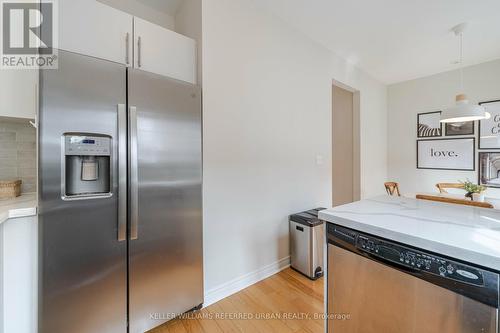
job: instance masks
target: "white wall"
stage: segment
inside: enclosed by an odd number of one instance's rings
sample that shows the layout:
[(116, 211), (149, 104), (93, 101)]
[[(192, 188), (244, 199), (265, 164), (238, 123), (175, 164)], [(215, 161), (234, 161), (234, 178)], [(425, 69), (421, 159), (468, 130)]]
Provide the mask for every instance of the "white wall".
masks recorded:
[[(249, 0), (203, 0), (203, 71), (204, 189), (204, 231), (205, 287), (209, 294), (241, 278), (288, 257), (288, 214), (322, 205), (331, 206), (331, 95), (332, 79), (337, 80), (359, 90), (361, 95), (361, 129), (362, 197), (384, 192), (382, 183), (386, 178), (386, 91), (385, 87), (273, 16), (266, 13)], [(323, 163), (318, 165), (315, 158), (319, 155), (323, 157)]]
[[(430, 170), (416, 169), (416, 123), (417, 113), (440, 110), (453, 105), (455, 96), (459, 88), (459, 71), (452, 71), (388, 86), (388, 167), (388, 173), (389, 179), (399, 182), (403, 192), (411, 193), (416, 192), (435, 192), (435, 184), (439, 182), (455, 182), (468, 178), (472, 181), (477, 182), (477, 172), (464, 171)], [(477, 102), (500, 99), (500, 60), (464, 68), (465, 91), (471, 102)], [(487, 196), (500, 197), (500, 190), (488, 189)], [(477, 147), (477, 122), (475, 123), (476, 143)]]
[(98, 1), (133, 15), (148, 21), (164, 27), (171, 30), (174, 30), (175, 24), (175, 18), (168, 14), (157, 10), (153, 8), (135, 0), (98, 0)]
[(350, 64), (337, 57), (333, 57), (333, 66), (331, 69), (332, 77), (337, 81), (339, 81), (359, 91), (360, 101), (360, 122), (359, 126), (360, 136), (360, 195), (361, 199), (385, 193), (383, 184), (387, 177), (387, 91), (386, 86), (377, 81)]

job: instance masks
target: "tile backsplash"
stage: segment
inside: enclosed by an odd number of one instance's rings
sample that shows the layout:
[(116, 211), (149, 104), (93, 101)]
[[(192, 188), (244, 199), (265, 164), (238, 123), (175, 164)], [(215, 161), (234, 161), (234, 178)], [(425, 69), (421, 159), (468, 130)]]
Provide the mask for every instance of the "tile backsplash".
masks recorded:
[(36, 129), (26, 120), (20, 120), (0, 117), (0, 180), (22, 179), (22, 192), (36, 192)]

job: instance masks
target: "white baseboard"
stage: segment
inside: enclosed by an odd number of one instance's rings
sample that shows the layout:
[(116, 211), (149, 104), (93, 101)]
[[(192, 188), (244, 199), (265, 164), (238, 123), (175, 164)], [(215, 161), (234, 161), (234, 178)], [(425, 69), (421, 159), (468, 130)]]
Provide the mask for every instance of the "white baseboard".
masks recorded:
[(204, 298), (205, 298), (203, 306), (206, 307), (235, 293), (250, 286), (287, 268), (290, 266), (290, 257), (288, 256), (254, 271), (229, 281), (209, 290), (205, 293)]

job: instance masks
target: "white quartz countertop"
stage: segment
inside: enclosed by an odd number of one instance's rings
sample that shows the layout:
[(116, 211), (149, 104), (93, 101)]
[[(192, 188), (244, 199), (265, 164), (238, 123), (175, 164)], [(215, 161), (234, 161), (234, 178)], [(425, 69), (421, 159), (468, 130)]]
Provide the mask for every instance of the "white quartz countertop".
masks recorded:
[(324, 210), (319, 213), (319, 218), (332, 223), (420, 248), (495, 270), (500, 272), (500, 210), (480, 208), (468, 206), (428, 201), (402, 197), (380, 196)]
[(37, 214), (37, 199), (35, 193), (28, 193), (12, 199), (4, 199), (0, 200), (0, 224), (11, 218), (16, 218), (21, 217), (32, 216)]

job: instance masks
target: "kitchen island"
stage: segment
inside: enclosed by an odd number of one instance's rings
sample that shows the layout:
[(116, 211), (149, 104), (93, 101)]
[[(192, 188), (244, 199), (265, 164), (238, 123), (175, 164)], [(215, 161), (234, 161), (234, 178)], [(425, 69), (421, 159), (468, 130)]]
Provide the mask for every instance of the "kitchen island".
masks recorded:
[[(327, 222), (327, 313), (331, 316), (327, 323), (328, 331), (367, 332), (498, 332), (499, 273), (500, 269), (500, 211), (399, 197), (381, 196), (321, 211), (318, 217)], [(349, 320), (340, 321), (330, 318), (339, 314), (349, 314)]]
[(402, 197), (380, 196), (325, 210), (319, 212), (319, 218), (325, 221), (420, 248), (500, 271), (500, 210), (480, 208), (420, 200)]

